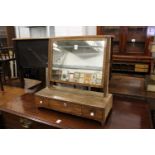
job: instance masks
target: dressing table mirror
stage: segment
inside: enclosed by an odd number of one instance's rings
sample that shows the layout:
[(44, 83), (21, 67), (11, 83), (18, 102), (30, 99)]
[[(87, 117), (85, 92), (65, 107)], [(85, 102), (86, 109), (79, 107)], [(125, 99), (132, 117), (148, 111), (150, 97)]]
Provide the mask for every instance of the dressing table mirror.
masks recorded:
[[(108, 94), (109, 74), (110, 63), (111, 43), (111, 36), (79, 36), (77, 37), (62, 37), (50, 38), (49, 44), (48, 61), (48, 87), (41, 90), (35, 94), (35, 101), (39, 109), (40, 108), (46, 108), (78, 116), (83, 117), (101, 122), (102, 126), (104, 124), (109, 113), (112, 107), (112, 94)], [(103, 92), (90, 91), (91, 89), (84, 90), (83, 87), (90, 88), (101, 88)], [(61, 121), (56, 121), (56, 123), (61, 123), (62, 119)]]
[(51, 81), (55, 82), (64, 83), (68, 82), (74, 84), (79, 85), (79, 84), (88, 86), (101, 87), (103, 86), (103, 79), (102, 77), (103, 73), (104, 55), (105, 40), (101, 40), (76, 40), (54, 41), (53, 44), (53, 52), (52, 59), (53, 65), (49, 68), (52, 68), (50, 78), (51, 76)]

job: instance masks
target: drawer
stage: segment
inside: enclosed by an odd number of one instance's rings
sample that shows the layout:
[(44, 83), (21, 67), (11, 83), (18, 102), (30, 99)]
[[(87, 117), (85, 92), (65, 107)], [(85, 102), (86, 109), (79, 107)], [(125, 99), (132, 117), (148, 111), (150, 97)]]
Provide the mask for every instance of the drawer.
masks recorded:
[(49, 126), (45, 124), (40, 123), (35, 121), (33, 121), (29, 119), (25, 118), (12, 114), (4, 112), (2, 113), (3, 119), (4, 128), (9, 129), (43, 129), (54, 128), (54, 127)]
[(102, 120), (103, 118), (103, 110), (95, 108), (84, 106), (82, 108), (82, 115), (85, 117), (90, 118), (96, 120)]
[(81, 115), (81, 105), (76, 104), (67, 102), (66, 101), (62, 102), (64, 101), (50, 100), (49, 103), (49, 108), (55, 110), (68, 113), (79, 115)]
[(146, 69), (150, 67), (146, 64), (135, 64), (135, 68), (146, 68)]
[(141, 68), (135, 68), (135, 72), (148, 72), (148, 69), (147, 69), (143, 68), (145, 69)]
[(35, 96), (35, 104), (36, 102), (37, 106), (42, 107), (48, 107), (49, 102), (47, 98), (39, 96)]

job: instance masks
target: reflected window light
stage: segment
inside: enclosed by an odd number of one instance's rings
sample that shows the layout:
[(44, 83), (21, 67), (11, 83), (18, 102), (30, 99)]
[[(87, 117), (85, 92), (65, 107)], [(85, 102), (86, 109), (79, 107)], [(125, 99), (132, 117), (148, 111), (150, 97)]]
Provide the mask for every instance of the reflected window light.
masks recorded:
[(61, 50), (56, 47), (53, 48), (55, 51), (62, 52)]
[(91, 46), (95, 46), (104, 47), (105, 45), (105, 41), (86, 41), (87, 44)]
[(86, 41), (86, 43), (92, 47), (95, 51), (102, 52), (102, 50), (105, 46), (105, 41)]
[(78, 50), (78, 45), (74, 45), (74, 50)]
[(147, 36), (155, 36), (155, 26), (149, 26), (147, 30)]
[(53, 47), (57, 47), (59, 46), (55, 43), (53, 43)]

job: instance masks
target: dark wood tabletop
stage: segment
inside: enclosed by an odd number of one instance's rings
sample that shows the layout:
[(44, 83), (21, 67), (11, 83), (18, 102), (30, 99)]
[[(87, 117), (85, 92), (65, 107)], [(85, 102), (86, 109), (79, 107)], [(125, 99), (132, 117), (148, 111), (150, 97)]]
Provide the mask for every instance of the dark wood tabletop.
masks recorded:
[[(35, 104), (34, 99), (34, 94), (30, 93), (26, 93), (26, 94), (19, 96), (18, 96), (13, 99), (7, 101), (0, 104), (0, 110), (1, 112), (5, 112), (22, 117), (53, 127), (58, 128), (69, 129), (67, 128), (76, 129), (100, 129), (104, 128), (109, 129), (133, 129), (148, 128), (152, 128), (151, 120), (150, 117), (149, 106), (145, 100), (142, 100), (133, 98), (129, 98), (121, 96), (114, 96), (114, 99), (113, 108), (104, 126), (101, 126), (101, 124), (95, 121), (75, 116), (72, 116), (72, 115), (45, 109), (38, 109)], [(61, 120), (61, 123), (56, 123), (57, 120)]]

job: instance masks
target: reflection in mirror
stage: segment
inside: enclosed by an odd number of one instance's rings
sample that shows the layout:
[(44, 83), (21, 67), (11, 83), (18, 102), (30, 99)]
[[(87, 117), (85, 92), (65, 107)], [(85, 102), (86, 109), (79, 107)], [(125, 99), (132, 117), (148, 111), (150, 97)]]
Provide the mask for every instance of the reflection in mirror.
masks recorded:
[(53, 54), (52, 75), (52, 80), (58, 80), (72, 82), (85, 84), (96, 85), (101, 85), (103, 81), (102, 80), (102, 73), (104, 61), (104, 49), (106, 41), (106, 40), (101, 39), (103, 40), (84, 41), (86, 40), (66, 40), (54, 41), (53, 44)]

